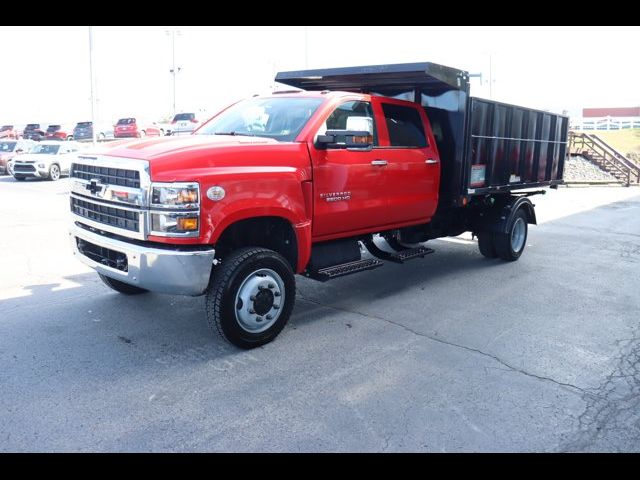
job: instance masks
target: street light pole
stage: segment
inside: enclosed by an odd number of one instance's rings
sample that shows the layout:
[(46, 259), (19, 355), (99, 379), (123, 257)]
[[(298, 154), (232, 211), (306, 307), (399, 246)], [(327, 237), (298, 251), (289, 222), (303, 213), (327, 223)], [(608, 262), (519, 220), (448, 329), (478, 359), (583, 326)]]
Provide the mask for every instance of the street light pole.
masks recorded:
[(91, 109), (92, 133), (92, 138), (93, 146), (96, 147), (97, 137), (97, 127), (95, 119), (96, 103), (95, 94), (94, 96), (95, 81), (93, 69), (93, 42), (92, 27), (90, 26), (88, 27), (89, 37), (89, 58), (90, 78), (91, 88), (90, 86)]
[(173, 114), (175, 117), (176, 111), (176, 76), (178, 72), (182, 69), (179, 67), (176, 68), (175, 55), (175, 36), (176, 34), (180, 35), (180, 32), (174, 29), (170, 31), (166, 31), (166, 35), (171, 35), (172, 45), (172, 68), (169, 70), (173, 77)]

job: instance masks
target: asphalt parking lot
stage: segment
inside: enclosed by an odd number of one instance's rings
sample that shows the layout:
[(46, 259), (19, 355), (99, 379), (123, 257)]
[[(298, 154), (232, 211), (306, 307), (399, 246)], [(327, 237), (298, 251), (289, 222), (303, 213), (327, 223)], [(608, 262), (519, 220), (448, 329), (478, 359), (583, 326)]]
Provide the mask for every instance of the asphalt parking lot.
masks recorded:
[(0, 177), (0, 451), (640, 451), (640, 190), (636, 188), (563, 188), (535, 199), (540, 226), (530, 228), (527, 249), (518, 263), (485, 260), (469, 237), (428, 242), (437, 253), (404, 265), (392, 265), (322, 284), (298, 277), (297, 305), (289, 325), (273, 343), (247, 353), (228, 345), (209, 331), (204, 320), (204, 299), (152, 294), (124, 297), (104, 287), (95, 274), (72, 257), (67, 238), (68, 180), (15, 182), (11, 177)]

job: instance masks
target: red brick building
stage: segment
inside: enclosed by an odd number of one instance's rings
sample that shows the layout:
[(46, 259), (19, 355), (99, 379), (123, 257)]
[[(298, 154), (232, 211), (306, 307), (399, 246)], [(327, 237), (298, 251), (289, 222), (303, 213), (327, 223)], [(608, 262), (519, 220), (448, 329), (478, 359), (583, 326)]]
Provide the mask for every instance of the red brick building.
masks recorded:
[(585, 117), (608, 117), (606, 116), (615, 117), (640, 117), (640, 106), (636, 107), (622, 107), (588, 108), (584, 108), (582, 116)]

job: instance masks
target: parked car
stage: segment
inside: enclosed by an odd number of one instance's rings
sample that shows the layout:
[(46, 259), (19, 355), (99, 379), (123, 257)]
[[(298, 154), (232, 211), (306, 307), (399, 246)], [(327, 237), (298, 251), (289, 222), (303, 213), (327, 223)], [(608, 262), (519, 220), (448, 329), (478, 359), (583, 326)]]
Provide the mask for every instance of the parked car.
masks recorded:
[[(93, 137), (93, 122), (89, 121), (84, 122), (78, 122), (73, 131), (73, 139), (77, 141), (92, 141)], [(96, 130), (96, 137), (98, 141), (103, 141), (107, 139), (114, 139), (114, 127), (104, 124), (98, 124)]]
[(69, 174), (71, 163), (76, 157), (75, 153), (79, 150), (79, 145), (75, 142), (62, 142), (58, 141), (43, 141), (37, 144), (30, 153), (21, 154), (18, 158), (13, 159), (12, 174), (16, 180), (23, 180), (28, 177), (48, 179), (55, 181), (63, 175)]
[(47, 126), (48, 127), (45, 133), (45, 140), (73, 140), (73, 127), (68, 125), (52, 124)]
[(17, 129), (13, 126), (15, 125), (3, 125), (0, 129), (0, 139), (16, 139), (18, 138), (18, 134)]
[(23, 138), (38, 141), (44, 139), (45, 133), (42, 129), (40, 123), (32, 123), (26, 125), (23, 131)]
[(171, 123), (171, 135), (189, 135), (193, 133), (193, 131), (199, 127), (201, 123), (195, 118), (195, 113), (177, 113), (174, 117)]
[(30, 152), (36, 144), (34, 141), (21, 139), (10, 140), (6, 139), (0, 141), (0, 174), (4, 175), (8, 174), (12, 174), (11, 169), (11, 163), (15, 156)]
[(120, 118), (114, 127), (114, 138), (141, 138), (147, 136), (164, 136), (164, 130), (155, 122), (150, 122), (138, 119), (134, 117)]

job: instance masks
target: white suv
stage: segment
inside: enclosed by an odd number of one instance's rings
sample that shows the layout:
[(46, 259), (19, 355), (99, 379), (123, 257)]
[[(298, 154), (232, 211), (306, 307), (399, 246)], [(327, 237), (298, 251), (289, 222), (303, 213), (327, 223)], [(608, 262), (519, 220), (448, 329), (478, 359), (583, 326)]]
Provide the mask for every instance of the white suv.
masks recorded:
[(62, 174), (69, 174), (71, 164), (76, 157), (79, 147), (77, 143), (72, 141), (63, 142), (57, 141), (41, 141), (28, 153), (24, 153), (18, 157), (14, 157), (12, 164), (12, 174), (16, 180), (23, 180), (28, 177), (49, 179), (55, 181), (59, 179)]
[(177, 113), (174, 117), (171, 123), (171, 135), (187, 135), (192, 134), (195, 129), (199, 127), (201, 123), (195, 118), (195, 113)]

